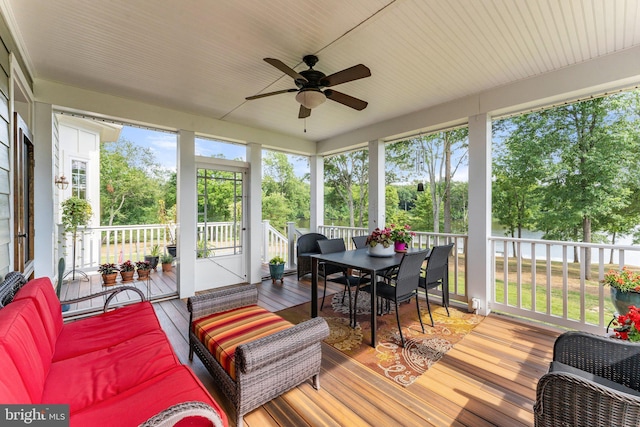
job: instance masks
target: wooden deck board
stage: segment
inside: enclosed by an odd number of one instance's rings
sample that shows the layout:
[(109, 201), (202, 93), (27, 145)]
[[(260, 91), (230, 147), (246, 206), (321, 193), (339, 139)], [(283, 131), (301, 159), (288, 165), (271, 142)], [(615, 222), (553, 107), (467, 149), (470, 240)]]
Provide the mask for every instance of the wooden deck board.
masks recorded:
[[(320, 378), (321, 390), (316, 391), (308, 381), (248, 414), (243, 418), (247, 427), (292, 426), (403, 426), (505, 426), (533, 426), (533, 406), (537, 381), (546, 371), (552, 356), (554, 339), (561, 332), (517, 321), (508, 317), (491, 314), (478, 325), (437, 363), (410, 386), (405, 388), (389, 381), (330, 346), (323, 343), (323, 358)], [(227, 413), (231, 426), (235, 426), (233, 408), (217, 387), (196, 355), (192, 363), (188, 361), (188, 314), (185, 301), (176, 298), (153, 304), (160, 322), (181, 361), (190, 366)], [(285, 275), (284, 284), (266, 279), (259, 287), (259, 304), (273, 312), (311, 300), (309, 275), (298, 282), (296, 275)], [(167, 284), (175, 284), (175, 274), (162, 275), (159, 271), (154, 278), (153, 293), (166, 288)], [(344, 290), (341, 285), (328, 282), (327, 295)], [(89, 283), (85, 283), (83, 291), (79, 285), (74, 292), (88, 292)], [(322, 296), (321, 284), (318, 297)]]

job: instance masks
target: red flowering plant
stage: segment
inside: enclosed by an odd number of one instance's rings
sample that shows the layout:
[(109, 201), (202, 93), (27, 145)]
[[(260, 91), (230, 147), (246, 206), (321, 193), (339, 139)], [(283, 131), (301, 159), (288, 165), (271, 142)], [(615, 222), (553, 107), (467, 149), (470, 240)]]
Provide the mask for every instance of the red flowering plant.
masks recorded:
[(392, 231), (391, 228), (385, 227), (384, 229), (376, 228), (372, 233), (372, 234), (367, 237), (366, 244), (372, 247), (374, 247), (380, 243), (385, 249), (394, 244), (394, 241), (391, 235)]
[(136, 268), (139, 272), (141, 270), (143, 271), (147, 270), (151, 270), (151, 263), (148, 261), (137, 261), (136, 264)]
[(640, 309), (634, 306), (629, 306), (629, 312), (625, 315), (618, 316), (613, 323), (615, 333), (617, 338), (634, 342), (640, 341)]
[(410, 230), (411, 228), (407, 223), (403, 226), (397, 226), (394, 224), (390, 224), (391, 232), (391, 237), (394, 242), (399, 242), (409, 244), (416, 233)]
[(130, 260), (128, 260), (121, 264), (120, 263), (120, 268), (119, 268), (121, 272), (130, 272), (135, 270), (135, 266), (133, 264)]
[(617, 289), (622, 292), (640, 292), (640, 274), (630, 270), (626, 266), (619, 270), (611, 270), (606, 273), (602, 282), (602, 283)]

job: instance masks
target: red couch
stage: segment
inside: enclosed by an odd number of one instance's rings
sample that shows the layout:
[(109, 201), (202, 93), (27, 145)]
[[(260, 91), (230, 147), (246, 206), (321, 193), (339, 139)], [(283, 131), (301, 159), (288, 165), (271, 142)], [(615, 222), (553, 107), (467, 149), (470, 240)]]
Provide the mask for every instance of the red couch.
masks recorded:
[(71, 323), (63, 324), (60, 304), (48, 277), (30, 281), (17, 292), (13, 301), (0, 310), (0, 404), (69, 404), (70, 426), (121, 426), (154, 425), (227, 426), (226, 415), (191, 370), (180, 363), (158, 321), (150, 302), (141, 302)]

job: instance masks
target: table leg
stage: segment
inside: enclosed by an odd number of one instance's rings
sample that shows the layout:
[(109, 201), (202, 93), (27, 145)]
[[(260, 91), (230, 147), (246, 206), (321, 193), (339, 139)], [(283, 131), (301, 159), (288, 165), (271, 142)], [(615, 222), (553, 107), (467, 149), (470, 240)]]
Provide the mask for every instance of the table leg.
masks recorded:
[(311, 317), (313, 318), (318, 316), (318, 310), (317, 303), (318, 299), (317, 295), (318, 287), (318, 267), (319, 261), (316, 257), (311, 257), (312, 276), (311, 283)]
[(377, 344), (376, 338), (377, 320), (377, 281), (376, 283), (377, 277), (376, 270), (371, 270), (371, 308), (370, 306), (371, 314), (371, 345), (375, 348)]

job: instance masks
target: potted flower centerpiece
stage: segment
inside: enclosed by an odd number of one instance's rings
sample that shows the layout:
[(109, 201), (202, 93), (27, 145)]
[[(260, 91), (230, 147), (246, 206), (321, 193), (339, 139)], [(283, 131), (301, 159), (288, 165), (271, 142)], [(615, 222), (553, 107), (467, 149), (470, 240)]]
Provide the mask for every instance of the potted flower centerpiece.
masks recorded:
[(630, 306), (640, 307), (640, 274), (631, 270), (626, 266), (619, 270), (611, 270), (606, 273), (604, 277), (603, 284), (610, 286), (611, 298), (613, 304), (616, 310), (619, 315), (627, 315)]
[(115, 263), (105, 263), (99, 265), (98, 272), (102, 274), (103, 284), (105, 286), (111, 286), (115, 284), (119, 270)]
[(279, 256), (275, 256), (269, 261), (269, 265), (270, 275), (272, 279), (272, 284), (279, 280), (283, 283), (283, 279), (285, 262), (283, 258)]
[(377, 228), (369, 235), (366, 241), (368, 247), (368, 254), (372, 256), (385, 257), (394, 256), (394, 241), (391, 235), (392, 231), (391, 228), (386, 227), (382, 229)]
[(412, 238), (415, 236), (415, 232), (411, 231), (411, 227), (407, 224), (403, 226), (398, 226), (394, 224), (390, 224), (391, 232), (391, 237), (394, 242), (394, 248), (395, 252), (407, 252), (408, 246), (411, 242)]
[(136, 264), (136, 269), (138, 276), (138, 280), (148, 280), (151, 269), (151, 263), (148, 261), (137, 261)]
[(129, 260), (128, 260), (121, 264), (120, 263), (119, 271), (120, 269), (120, 273), (122, 280), (122, 282), (132, 282), (135, 271), (135, 265)]

